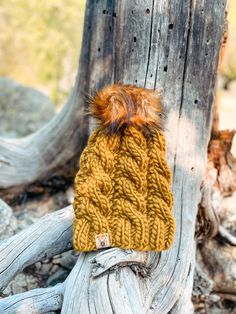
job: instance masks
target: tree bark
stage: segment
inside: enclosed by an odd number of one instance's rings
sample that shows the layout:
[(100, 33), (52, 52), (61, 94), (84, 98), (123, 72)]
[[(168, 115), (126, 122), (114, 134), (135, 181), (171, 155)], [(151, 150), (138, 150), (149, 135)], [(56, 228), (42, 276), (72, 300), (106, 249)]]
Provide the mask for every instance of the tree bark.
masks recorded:
[[(149, 253), (146, 269), (151, 268), (150, 276), (139, 276), (129, 267), (121, 267), (126, 255), (118, 263), (118, 270), (109, 268), (107, 272), (91, 278), (92, 268), (87, 262), (89, 257), (94, 257), (97, 253), (81, 254), (65, 285), (62, 313), (156, 313), (192, 313), (191, 295), (195, 260), (195, 243), (194, 238), (195, 222), (200, 195), (200, 186), (206, 163), (207, 149), (212, 123), (212, 111), (219, 51), (223, 32), (226, 0), (177, 0), (169, 1), (161, 0), (101, 1), (87, 0), (83, 40), (79, 72), (74, 88), (68, 102), (63, 109), (48, 125), (29, 137), (19, 140), (2, 140), (1, 155), (2, 168), (0, 182), (0, 186), (4, 188), (19, 184), (25, 184), (49, 175), (79, 153), (84, 144), (88, 126), (90, 133), (93, 127), (93, 121), (81, 116), (81, 111), (85, 106), (85, 96), (87, 92), (93, 92), (106, 84), (118, 81), (161, 90), (166, 114), (168, 159), (173, 172), (174, 212), (177, 225), (174, 244), (170, 250), (157, 253)], [(109, 249), (97, 254), (103, 254), (107, 264), (110, 257)], [(139, 253), (138, 264), (145, 259), (146, 253)], [(116, 255), (119, 251), (111, 251)]]

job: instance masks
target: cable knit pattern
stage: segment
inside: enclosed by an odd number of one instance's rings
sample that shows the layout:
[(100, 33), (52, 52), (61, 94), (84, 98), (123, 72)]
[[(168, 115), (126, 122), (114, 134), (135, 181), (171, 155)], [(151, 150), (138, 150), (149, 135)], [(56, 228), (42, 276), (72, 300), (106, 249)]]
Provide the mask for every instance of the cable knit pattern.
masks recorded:
[(175, 221), (171, 211), (173, 204), (173, 195), (170, 189), (171, 181), (171, 173), (168, 165), (166, 161), (166, 141), (163, 132), (154, 130), (152, 135), (148, 140), (148, 158), (149, 156), (147, 188), (148, 192), (146, 200), (147, 202), (147, 209), (149, 221), (150, 235), (150, 250), (155, 250), (159, 251), (168, 249), (173, 241), (175, 228)]
[(111, 224), (115, 242), (112, 244), (124, 248), (144, 249), (147, 247), (149, 239), (149, 230), (145, 199), (147, 190), (147, 169), (148, 163), (146, 139), (142, 133), (133, 127), (125, 129), (123, 134), (119, 151), (120, 153), (116, 166), (114, 174), (114, 189)]
[(171, 173), (166, 158), (166, 143), (163, 131), (163, 110), (158, 91), (129, 84), (118, 83), (106, 86), (90, 98), (89, 113), (95, 118), (97, 125), (80, 157), (80, 168), (75, 177), (74, 184), (74, 198), (73, 205), (75, 216), (73, 227), (73, 248), (79, 251), (92, 251), (102, 247), (119, 247), (125, 249), (132, 249), (144, 251), (159, 251), (168, 249), (173, 242), (175, 229), (175, 220), (172, 212), (173, 202), (173, 196), (171, 190)]
[(81, 251), (89, 251), (95, 249), (95, 235), (106, 232), (111, 233), (108, 218), (112, 216), (111, 200), (113, 193), (113, 188), (111, 175), (114, 170), (116, 156), (119, 145), (120, 138), (112, 136), (108, 137), (99, 130), (95, 130), (91, 136), (86, 147), (80, 157), (80, 169), (75, 178), (74, 187), (75, 196), (73, 204), (75, 211), (74, 232), (73, 241), (75, 248)]
[(133, 126), (131, 126), (116, 134), (106, 134), (102, 128), (96, 128), (89, 138), (88, 144), (82, 153), (80, 159), (80, 169), (75, 176), (74, 187), (75, 195), (73, 205), (75, 213), (75, 219), (73, 227), (73, 245), (76, 250), (83, 251), (96, 250), (95, 235), (108, 232), (111, 246), (145, 251), (158, 251), (168, 249), (173, 241), (175, 228), (175, 221), (172, 213), (173, 197), (170, 187), (171, 183), (171, 173), (166, 160), (166, 144), (163, 132), (154, 128), (152, 134), (148, 136)]

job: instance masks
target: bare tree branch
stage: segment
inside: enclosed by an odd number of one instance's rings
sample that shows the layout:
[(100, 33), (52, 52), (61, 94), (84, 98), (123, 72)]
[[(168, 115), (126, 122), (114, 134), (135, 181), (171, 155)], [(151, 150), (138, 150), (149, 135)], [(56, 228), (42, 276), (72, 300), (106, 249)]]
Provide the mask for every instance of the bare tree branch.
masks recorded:
[(8, 297), (4, 299), (0, 300), (0, 313), (9, 314), (15, 313), (20, 314), (30, 313), (31, 314), (38, 314), (47, 313), (51, 311), (59, 310), (62, 306), (63, 296), (64, 284), (58, 284), (54, 287), (34, 289), (28, 292), (18, 294)]
[(4, 241), (0, 242), (0, 291), (4, 289), (13, 277), (27, 266), (32, 264), (45, 258), (49, 258), (71, 248), (72, 231), (73, 213), (72, 206), (69, 206), (63, 209), (47, 215), (26, 229)]

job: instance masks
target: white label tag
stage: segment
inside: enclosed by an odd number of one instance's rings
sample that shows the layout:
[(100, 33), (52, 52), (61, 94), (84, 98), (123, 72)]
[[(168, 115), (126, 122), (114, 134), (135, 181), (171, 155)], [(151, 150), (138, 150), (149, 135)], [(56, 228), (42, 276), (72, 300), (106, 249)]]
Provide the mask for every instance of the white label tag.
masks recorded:
[(104, 234), (100, 234), (95, 236), (96, 246), (97, 249), (103, 248), (110, 247), (110, 244), (109, 237), (108, 233), (102, 233)]

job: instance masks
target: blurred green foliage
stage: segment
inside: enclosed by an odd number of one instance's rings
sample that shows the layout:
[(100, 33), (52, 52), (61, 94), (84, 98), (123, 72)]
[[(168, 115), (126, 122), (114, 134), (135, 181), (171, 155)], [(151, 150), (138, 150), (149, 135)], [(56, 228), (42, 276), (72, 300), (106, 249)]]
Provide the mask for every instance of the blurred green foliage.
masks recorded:
[(69, 92), (73, 84), (77, 69), (78, 62), (81, 43), (85, 4), (85, 0), (0, 0), (0, 61), (1, 65), (0, 72), (0, 76), (6, 76), (15, 79), (24, 84), (35, 87), (49, 95), (53, 101), (57, 104), (63, 103)]
[[(227, 88), (229, 83), (234, 80), (236, 80), (236, 56), (232, 56), (230, 59), (230, 62), (225, 63), (223, 69), (222, 74), (224, 81), (224, 87)], [(236, 52), (235, 53), (236, 55)]]
[(229, 1), (228, 10), (228, 38), (225, 52), (222, 66), (222, 70), (221, 73), (223, 77), (225, 82), (225, 86), (227, 86), (232, 80), (236, 80), (236, 2), (235, 0), (231, 0)]
[[(65, 101), (73, 84), (77, 69), (81, 44), (85, 4), (86, 0), (0, 0), (0, 69), (0, 76), (6, 76), (15, 79), (23, 84), (35, 87), (50, 96), (54, 103), (61, 104)], [(222, 75), (226, 83), (236, 79), (236, 0), (230, 0), (228, 17), (229, 21), (229, 36), (225, 56), (222, 67)]]

